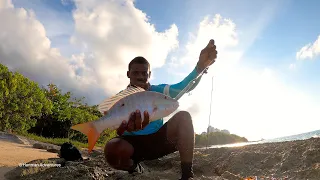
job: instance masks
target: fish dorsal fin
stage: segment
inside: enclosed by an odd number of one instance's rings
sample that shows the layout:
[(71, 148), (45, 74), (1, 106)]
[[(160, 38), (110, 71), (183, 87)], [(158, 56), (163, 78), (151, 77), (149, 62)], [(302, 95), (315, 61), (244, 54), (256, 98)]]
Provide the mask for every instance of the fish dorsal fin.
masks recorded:
[(141, 92), (146, 91), (142, 88), (138, 87), (128, 87), (128, 88), (122, 91), (121, 91), (115, 95), (106, 99), (98, 105), (98, 110), (103, 114), (107, 111), (116, 103), (123, 98), (132, 94), (139, 92)]

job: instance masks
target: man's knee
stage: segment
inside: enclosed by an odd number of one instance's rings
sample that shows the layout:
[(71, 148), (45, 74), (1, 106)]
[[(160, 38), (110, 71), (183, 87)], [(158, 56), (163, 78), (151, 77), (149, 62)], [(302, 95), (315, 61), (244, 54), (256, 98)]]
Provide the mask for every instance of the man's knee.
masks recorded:
[(175, 114), (175, 117), (174, 115), (176, 122), (177, 120), (179, 124), (188, 125), (192, 124), (192, 119), (191, 114), (187, 111), (179, 111), (179, 112)]
[(185, 111), (180, 111), (177, 113), (169, 120), (167, 130), (167, 135), (168, 139), (174, 143), (178, 143), (179, 139), (182, 139), (183, 142), (185, 139), (189, 139), (191, 135), (194, 136), (194, 131), (193, 127), (192, 118), (189, 112)]
[(129, 160), (134, 150), (131, 144), (130, 144), (126, 141), (119, 138), (113, 138), (115, 139), (111, 139), (105, 146), (104, 152), (106, 160), (110, 165), (115, 167), (120, 166), (119, 161), (119, 159), (126, 160), (124, 159), (128, 159)]
[[(175, 133), (180, 130), (186, 130), (193, 129), (193, 125), (192, 118), (189, 112), (185, 111), (179, 111), (169, 120), (168, 124), (168, 128), (170, 132), (171, 133)], [(172, 131), (174, 132), (171, 132)]]

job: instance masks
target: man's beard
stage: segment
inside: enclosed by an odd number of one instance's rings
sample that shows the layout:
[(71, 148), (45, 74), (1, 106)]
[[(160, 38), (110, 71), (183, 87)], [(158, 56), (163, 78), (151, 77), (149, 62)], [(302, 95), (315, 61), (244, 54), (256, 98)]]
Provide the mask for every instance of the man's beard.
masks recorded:
[(150, 86), (150, 83), (148, 82), (137, 81), (133, 84), (130, 85), (133, 85), (138, 86), (146, 90), (148, 90)]

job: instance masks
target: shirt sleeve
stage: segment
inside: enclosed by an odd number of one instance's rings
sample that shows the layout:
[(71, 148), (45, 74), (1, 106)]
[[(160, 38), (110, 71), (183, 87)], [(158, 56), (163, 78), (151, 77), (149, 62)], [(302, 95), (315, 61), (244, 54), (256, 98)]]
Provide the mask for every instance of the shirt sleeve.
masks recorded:
[[(175, 98), (186, 86), (196, 78), (198, 74), (195, 68), (193, 71), (186, 77), (180, 82), (175, 84), (162, 84), (155, 86), (152, 87), (153, 90), (164, 94), (169, 96), (173, 98)], [(197, 86), (201, 79), (201, 77), (200, 76), (190, 88), (187, 92), (186, 90), (187, 93), (191, 91)]]

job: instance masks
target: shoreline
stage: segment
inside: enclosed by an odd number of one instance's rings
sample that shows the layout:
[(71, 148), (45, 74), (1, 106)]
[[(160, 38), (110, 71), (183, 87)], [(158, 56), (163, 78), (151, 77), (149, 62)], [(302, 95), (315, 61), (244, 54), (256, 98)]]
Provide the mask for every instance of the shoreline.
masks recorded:
[[(292, 136), (280, 137), (281, 138), (267, 139), (259, 140), (255, 141), (239, 142), (227, 144), (217, 145), (208, 145), (208, 149), (216, 148), (229, 147), (239, 147), (243, 146), (259, 144), (274, 143), (291, 142), (295, 141), (308, 140), (313, 138), (315, 139), (320, 137), (319, 135), (313, 135), (311, 136), (305, 137), (300, 139), (298, 138), (292, 138)], [(195, 149), (206, 149), (206, 146), (195, 146)], [(293, 135), (296, 136), (298, 135)]]
[[(309, 138), (309, 139), (278, 142), (266, 142), (255, 144), (242, 143), (244, 146), (237, 146), (233, 144), (233, 147), (210, 148), (195, 149), (194, 154), (194, 166), (195, 180), (203, 180), (207, 179), (220, 180), (243, 180), (248, 177), (260, 177), (278, 178), (294, 180), (298, 179), (320, 180), (320, 138)], [(40, 149), (35, 149), (30, 145), (20, 144), (16, 142), (5, 142), (0, 139), (0, 149), (4, 150), (1, 146), (2, 143), (7, 148), (5, 151), (9, 156), (6, 162), (15, 163), (15, 166), (7, 167), (1, 166), (0, 171), (3, 176), (0, 175), (0, 180), (5, 174), (10, 179), (57, 179), (61, 180), (80, 179), (130, 179), (134, 180), (165, 179), (178, 179), (180, 174), (180, 160), (179, 153), (174, 153), (159, 159), (148, 161), (143, 161), (142, 164), (146, 171), (145, 174), (131, 175), (124, 171), (119, 171), (112, 168), (105, 162), (104, 158), (103, 149), (96, 149), (93, 154), (87, 156), (86, 149), (80, 149), (85, 160), (80, 162), (66, 162), (55, 153), (50, 153)], [(63, 162), (60, 168), (54, 167), (39, 168), (33, 167), (23, 167), (29, 169), (23, 172), (21, 167), (17, 167), (17, 164), (23, 161), (19, 155), (31, 154), (25, 152), (28, 150), (36, 154), (29, 159), (30, 161), (25, 157), (24, 163), (58, 163)], [(22, 149), (23, 153), (17, 153), (17, 147)], [(23, 173), (27, 173), (27, 176), (21, 177)], [(15, 162), (9, 158), (16, 158)], [(13, 152), (18, 154), (10, 156)], [(16, 149), (10, 149), (13, 145)], [(44, 153), (42, 157), (38, 154)]]

